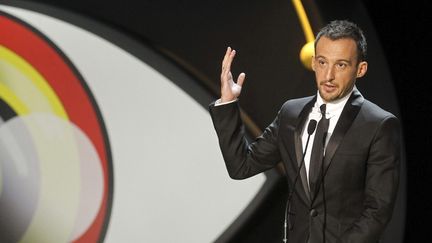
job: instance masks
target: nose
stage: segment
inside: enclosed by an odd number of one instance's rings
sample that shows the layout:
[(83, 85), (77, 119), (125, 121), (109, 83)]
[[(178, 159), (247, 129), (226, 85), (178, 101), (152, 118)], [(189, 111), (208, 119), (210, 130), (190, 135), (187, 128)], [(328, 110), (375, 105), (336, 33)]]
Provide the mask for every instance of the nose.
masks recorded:
[(326, 79), (327, 81), (331, 81), (335, 79), (335, 71), (333, 66), (331, 66), (327, 68), (326, 73)]

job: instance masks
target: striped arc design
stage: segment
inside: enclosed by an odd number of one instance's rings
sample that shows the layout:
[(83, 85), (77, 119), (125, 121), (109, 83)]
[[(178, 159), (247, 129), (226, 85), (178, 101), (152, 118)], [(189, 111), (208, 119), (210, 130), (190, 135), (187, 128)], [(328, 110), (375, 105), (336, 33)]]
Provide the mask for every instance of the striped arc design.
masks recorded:
[[(73, 242), (97, 242), (101, 236), (107, 216), (110, 187), (110, 159), (108, 142), (102, 119), (87, 87), (83, 78), (59, 49), (38, 31), (27, 24), (0, 11), (0, 100), (19, 117), (37, 113), (49, 114), (72, 124), (77, 127), (89, 138), (95, 149), (99, 160), (103, 180), (102, 187), (102, 200), (95, 218), (86, 231)], [(37, 212), (34, 213), (33, 224), (38, 223)], [(33, 131), (31, 136), (37, 136), (37, 132)], [(71, 143), (66, 146), (78, 146)], [(74, 168), (78, 171), (76, 175), (80, 176), (78, 168)], [(72, 141), (74, 135), (70, 133)], [(0, 183), (0, 197), (1, 193), (1, 181)], [(78, 208), (77, 204), (71, 206)], [(31, 223), (28, 230), (31, 230)], [(80, 202), (70, 202), (76, 204)]]

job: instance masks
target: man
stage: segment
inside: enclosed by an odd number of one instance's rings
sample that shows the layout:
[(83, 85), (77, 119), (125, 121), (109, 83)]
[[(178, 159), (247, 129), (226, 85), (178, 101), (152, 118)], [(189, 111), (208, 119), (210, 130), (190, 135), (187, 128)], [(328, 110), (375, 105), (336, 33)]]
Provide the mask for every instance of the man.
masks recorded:
[(278, 162), (283, 161), (289, 186), (293, 192), (289, 205), (287, 238), (290, 243), (319, 243), (323, 242), (354, 243), (377, 243), (392, 214), (398, 188), (400, 153), (400, 130), (397, 118), (364, 98), (355, 87), (356, 79), (364, 76), (367, 70), (366, 53), (366, 40), (361, 30), (353, 23), (346, 21), (332, 21), (317, 34), (315, 42), (315, 55), (312, 59), (312, 66), (315, 74), (318, 93), (314, 96), (290, 100), (283, 105), (275, 119), (253, 143), (248, 144), (245, 138), (237, 100), (240, 94), (245, 77), (244, 73), (240, 74), (235, 84), (230, 70), (236, 51), (228, 48), (222, 63), (221, 82), (221, 98), (209, 107), (229, 175), (234, 179), (244, 179), (274, 167)]

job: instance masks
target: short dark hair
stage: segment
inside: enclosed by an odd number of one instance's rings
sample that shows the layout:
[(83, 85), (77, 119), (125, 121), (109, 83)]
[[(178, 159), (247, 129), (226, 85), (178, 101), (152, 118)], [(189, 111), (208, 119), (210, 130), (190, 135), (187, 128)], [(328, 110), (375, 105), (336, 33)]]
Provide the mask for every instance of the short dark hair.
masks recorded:
[(356, 42), (357, 48), (358, 58), (358, 62), (365, 61), (367, 56), (367, 42), (362, 30), (355, 24), (349, 21), (345, 20), (334, 20), (320, 30), (315, 39), (314, 46), (316, 48), (317, 43), (322, 36), (326, 37), (332, 40), (336, 40), (346, 38), (352, 39)]

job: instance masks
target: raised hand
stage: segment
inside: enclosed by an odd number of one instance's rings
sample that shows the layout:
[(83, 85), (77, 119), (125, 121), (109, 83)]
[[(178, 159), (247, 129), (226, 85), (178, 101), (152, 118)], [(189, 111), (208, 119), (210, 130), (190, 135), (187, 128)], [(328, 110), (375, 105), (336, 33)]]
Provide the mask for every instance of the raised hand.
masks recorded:
[(234, 82), (233, 77), (231, 71), (231, 65), (236, 53), (236, 51), (228, 47), (222, 62), (221, 81), (221, 102), (228, 102), (237, 99), (241, 92), (241, 89), (246, 76), (245, 73), (241, 73), (238, 77), (236, 82)]

